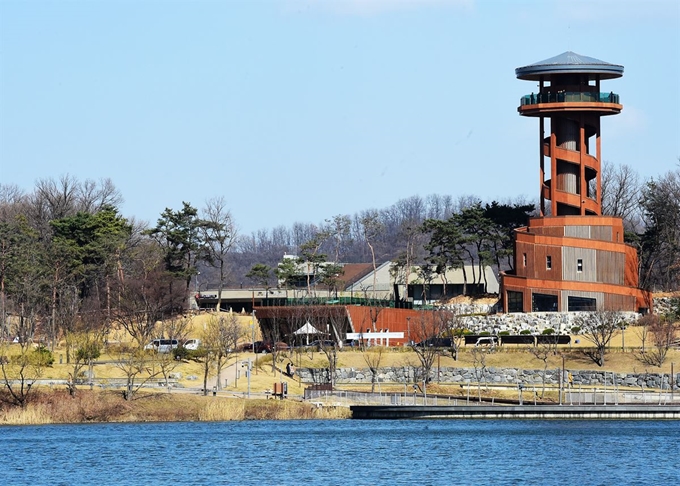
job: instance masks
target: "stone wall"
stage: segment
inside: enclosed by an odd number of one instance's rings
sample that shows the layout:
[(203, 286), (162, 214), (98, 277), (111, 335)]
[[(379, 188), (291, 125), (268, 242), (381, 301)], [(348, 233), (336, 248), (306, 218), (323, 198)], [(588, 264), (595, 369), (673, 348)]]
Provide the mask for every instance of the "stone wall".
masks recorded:
[[(539, 335), (545, 328), (552, 328), (556, 333), (569, 334), (571, 329), (574, 325), (574, 319), (582, 313), (578, 312), (561, 313), (555, 312), (519, 313), (496, 314), (500, 307), (499, 303), (494, 304), (452, 304), (444, 306), (462, 316), (466, 328), (474, 332), (485, 332), (497, 333), (505, 330), (513, 334), (518, 334), (525, 329)], [(669, 312), (674, 304), (674, 300), (679, 297), (660, 297), (654, 299), (653, 307), (655, 314), (664, 314)], [(641, 315), (633, 312), (623, 312), (624, 319), (629, 323), (635, 322)]]
[(676, 309), (678, 299), (680, 299), (680, 295), (675, 297), (662, 297), (654, 298), (653, 305), (653, 310), (655, 314), (662, 315), (671, 313)]
[[(541, 334), (543, 330), (550, 328), (554, 330), (556, 334), (571, 334), (571, 329), (576, 325), (574, 320), (584, 313), (578, 312), (563, 313), (551, 312), (538, 312), (534, 313), (516, 313), (466, 316), (462, 317), (465, 328), (475, 333), (487, 331), (493, 334), (508, 330), (511, 334), (518, 334), (522, 331), (529, 331), (533, 334)], [(638, 313), (624, 312), (622, 317), (629, 323), (635, 322), (639, 317)]]
[[(542, 384), (544, 371), (540, 369), (531, 370), (511, 368), (495, 368), (491, 367), (484, 369), (443, 367), (438, 371), (435, 366), (430, 373), (430, 381), (446, 384), (484, 383), (493, 384), (508, 384), (515, 385), (521, 383), (529, 386)], [(571, 373), (574, 386), (619, 386), (669, 389), (670, 374), (648, 373), (616, 373), (597, 370), (568, 370), (564, 373)], [(376, 377), (376, 383), (400, 383), (409, 384), (422, 380), (420, 367), (386, 367), (380, 369)], [(344, 368), (336, 370), (335, 383), (340, 386), (344, 384), (371, 384), (372, 377), (369, 369)], [(304, 383), (328, 383), (328, 369), (297, 368), (296, 372)], [(545, 384), (559, 384), (561, 369), (549, 369), (545, 371)], [(675, 373), (676, 388), (680, 383), (680, 373)]]

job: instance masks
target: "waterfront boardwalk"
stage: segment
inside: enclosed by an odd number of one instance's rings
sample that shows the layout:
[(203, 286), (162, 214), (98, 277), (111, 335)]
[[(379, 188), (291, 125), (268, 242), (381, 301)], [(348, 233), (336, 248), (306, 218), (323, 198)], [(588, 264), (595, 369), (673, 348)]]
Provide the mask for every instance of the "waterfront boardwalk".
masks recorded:
[(510, 406), (490, 405), (440, 406), (383, 406), (355, 405), (350, 407), (353, 419), (514, 419), (651, 419), (655, 420), (666, 419), (680, 419), (680, 406), (674, 405), (514, 405)]

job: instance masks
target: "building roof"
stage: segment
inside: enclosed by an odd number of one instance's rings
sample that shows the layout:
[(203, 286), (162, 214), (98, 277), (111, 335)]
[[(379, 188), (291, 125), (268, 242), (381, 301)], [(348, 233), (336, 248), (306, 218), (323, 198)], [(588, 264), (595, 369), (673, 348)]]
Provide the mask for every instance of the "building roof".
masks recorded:
[(340, 279), (344, 282), (344, 286), (348, 287), (352, 285), (363, 277), (372, 272), (373, 268), (372, 263), (353, 263), (351, 264), (344, 264), (343, 267), (344, 272)]
[(540, 81), (541, 77), (548, 77), (554, 74), (567, 74), (574, 73), (591, 75), (592, 80), (598, 74), (600, 79), (611, 79), (621, 77), (623, 74), (624, 66), (612, 64), (594, 58), (580, 55), (570, 51), (561, 54), (545, 60), (526, 66), (515, 69), (516, 77), (523, 80), (529, 80)]

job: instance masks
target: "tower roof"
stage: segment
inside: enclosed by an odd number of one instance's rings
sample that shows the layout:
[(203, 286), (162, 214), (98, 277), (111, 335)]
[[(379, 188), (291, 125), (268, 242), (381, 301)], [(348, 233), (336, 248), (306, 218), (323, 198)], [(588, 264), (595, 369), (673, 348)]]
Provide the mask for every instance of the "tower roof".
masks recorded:
[(561, 54), (545, 60), (526, 66), (515, 69), (516, 77), (523, 80), (531, 80), (538, 81), (543, 77), (549, 77), (555, 74), (587, 74), (592, 79), (599, 75), (599, 79), (611, 79), (623, 76), (623, 66), (612, 64), (590, 57), (582, 56), (571, 51), (568, 51)]

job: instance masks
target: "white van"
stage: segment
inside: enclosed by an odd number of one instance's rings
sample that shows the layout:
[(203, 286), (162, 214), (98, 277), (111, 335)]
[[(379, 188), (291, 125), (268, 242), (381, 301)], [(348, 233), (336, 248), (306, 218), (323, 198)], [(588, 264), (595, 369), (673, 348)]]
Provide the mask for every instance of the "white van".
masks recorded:
[(146, 350), (153, 350), (159, 353), (170, 353), (174, 349), (178, 348), (178, 341), (175, 339), (155, 339), (143, 347)]

